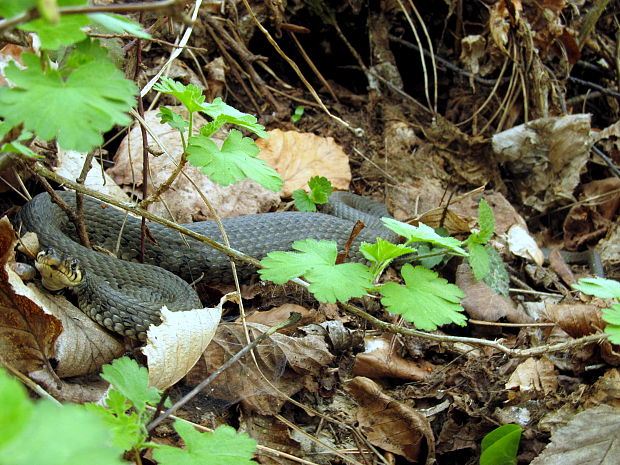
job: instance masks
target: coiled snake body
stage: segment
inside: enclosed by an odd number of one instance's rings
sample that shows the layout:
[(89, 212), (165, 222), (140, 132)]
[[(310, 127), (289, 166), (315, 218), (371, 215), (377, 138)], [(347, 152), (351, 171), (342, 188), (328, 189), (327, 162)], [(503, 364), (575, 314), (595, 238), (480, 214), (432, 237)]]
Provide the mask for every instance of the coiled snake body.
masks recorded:
[[(52, 202), (48, 193), (41, 193), (21, 208), (17, 218), (22, 230), (36, 232), (43, 248), (50, 247), (78, 260), (83, 274), (83, 280), (74, 288), (80, 308), (94, 320), (108, 329), (144, 341), (148, 325), (161, 323), (160, 310), (163, 304), (174, 311), (202, 308), (199, 298), (188, 282), (202, 277), (207, 283), (228, 282), (232, 279), (228, 256), (192, 238), (182, 239), (179, 233), (156, 223), (149, 223), (149, 229), (157, 243), (147, 240), (145, 254), (146, 265), (130, 261), (138, 259), (140, 246), (140, 221), (114, 208), (109, 208), (93, 198), (85, 197), (84, 216), (91, 243), (117, 253), (122, 260), (84, 247), (77, 242), (74, 229), (62, 209)], [(294, 241), (308, 238), (336, 241), (341, 251), (344, 247), (358, 218), (367, 225), (352, 243), (348, 259), (354, 261), (364, 261), (358, 250), (361, 241), (374, 242), (378, 236), (391, 241), (396, 236), (383, 226), (379, 218), (388, 215), (383, 204), (345, 192), (332, 193), (328, 209), (330, 214), (295, 212), (267, 213), (224, 219), (223, 224), (233, 248), (260, 259), (273, 250), (289, 250)], [(184, 225), (217, 241), (223, 240), (214, 220)], [(71, 192), (57, 192), (63, 200), (74, 208), (76, 195)], [(242, 266), (238, 269), (241, 278), (255, 272), (252, 267)]]

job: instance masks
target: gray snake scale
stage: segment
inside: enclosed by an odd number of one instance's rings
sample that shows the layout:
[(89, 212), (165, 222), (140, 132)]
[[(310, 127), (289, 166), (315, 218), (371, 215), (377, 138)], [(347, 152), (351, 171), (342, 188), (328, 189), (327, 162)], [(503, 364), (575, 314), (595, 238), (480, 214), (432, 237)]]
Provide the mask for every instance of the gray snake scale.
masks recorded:
[[(230, 264), (227, 256), (192, 238), (182, 239), (179, 233), (156, 223), (149, 223), (149, 229), (158, 244), (146, 240), (145, 264), (136, 263), (140, 246), (140, 220), (111, 207), (106, 208), (96, 199), (85, 197), (84, 206), (86, 226), (92, 243), (117, 254), (118, 258), (83, 247), (76, 241), (74, 228), (60, 208), (51, 201), (49, 194), (42, 192), (21, 208), (17, 218), (22, 230), (36, 233), (43, 248), (52, 247), (67, 256), (77, 258), (84, 275), (82, 282), (74, 288), (80, 309), (104, 327), (120, 334), (143, 340), (149, 325), (161, 323), (160, 310), (164, 303), (170, 310), (179, 311), (203, 307), (195, 291), (188, 283), (201, 277), (208, 283), (231, 282)], [(289, 250), (294, 241), (308, 238), (337, 241), (340, 251), (344, 248), (356, 220), (361, 219), (366, 225), (353, 243), (349, 256), (350, 261), (364, 261), (358, 250), (361, 241), (372, 242), (378, 237), (393, 241), (396, 235), (384, 227), (378, 218), (388, 215), (383, 204), (345, 192), (332, 193), (328, 207), (329, 213), (284, 212), (249, 215), (222, 220), (232, 248), (261, 259), (270, 251)], [(183, 225), (192, 230), (222, 243), (221, 235), (214, 220)], [(70, 206), (75, 207), (75, 194), (71, 192), (57, 192)], [(256, 271), (248, 266), (240, 266), (239, 272), (241, 279)]]

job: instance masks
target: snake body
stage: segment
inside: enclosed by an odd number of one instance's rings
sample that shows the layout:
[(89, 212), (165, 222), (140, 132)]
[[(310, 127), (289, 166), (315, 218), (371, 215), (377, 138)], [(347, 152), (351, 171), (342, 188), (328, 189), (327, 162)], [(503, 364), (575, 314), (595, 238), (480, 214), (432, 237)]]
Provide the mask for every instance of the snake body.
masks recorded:
[[(49, 194), (43, 192), (23, 206), (17, 218), (22, 230), (37, 233), (41, 247), (52, 247), (65, 255), (78, 259), (84, 279), (73, 289), (77, 295), (78, 304), (82, 311), (107, 329), (126, 336), (144, 340), (148, 326), (161, 323), (160, 310), (163, 304), (174, 311), (202, 308), (198, 295), (188, 283), (201, 277), (208, 283), (231, 282), (230, 264), (227, 256), (192, 238), (181, 238), (179, 233), (156, 223), (149, 223), (150, 231), (157, 243), (146, 239), (145, 264), (136, 263), (140, 248), (140, 220), (108, 206), (91, 197), (84, 198), (84, 217), (90, 239), (93, 244), (116, 253), (118, 258), (83, 247), (76, 240), (74, 228), (61, 208), (51, 201)], [(284, 212), (249, 215), (222, 220), (232, 248), (260, 259), (271, 251), (290, 250), (293, 241), (309, 238), (336, 241), (342, 252), (357, 218), (365, 222), (366, 226), (352, 243), (348, 257), (352, 261), (364, 261), (358, 249), (361, 241), (374, 242), (377, 237), (393, 241), (396, 235), (383, 226), (379, 218), (388, 215), (383, 204), (345, 192), (332, 193), (328, 207), (329, 213)], [(214, 220), (184, 225), (190, 229), (221, 242), (221, 234)], [(70, 192), (58, 192), (59, 196), (74, 209), (76, 196)], [(238, 271), (241, 279), (256, 271), (248, 266), (239, 266)]]

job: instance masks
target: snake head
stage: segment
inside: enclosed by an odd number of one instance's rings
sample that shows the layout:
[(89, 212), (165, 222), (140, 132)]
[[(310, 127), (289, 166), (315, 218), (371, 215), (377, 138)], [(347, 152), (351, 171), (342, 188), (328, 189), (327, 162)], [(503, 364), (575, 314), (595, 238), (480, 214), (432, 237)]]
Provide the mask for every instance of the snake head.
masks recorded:
[(56, 291), (68, 287), (74, 287), (80, 284), (83, 278), (83, 274), (78, 260), (73, 257), (66, 257), (52, 248), (48, 248), (38, 253), (35, 261), (35, 265), (42, 278), (42, 283), (48, 290)]

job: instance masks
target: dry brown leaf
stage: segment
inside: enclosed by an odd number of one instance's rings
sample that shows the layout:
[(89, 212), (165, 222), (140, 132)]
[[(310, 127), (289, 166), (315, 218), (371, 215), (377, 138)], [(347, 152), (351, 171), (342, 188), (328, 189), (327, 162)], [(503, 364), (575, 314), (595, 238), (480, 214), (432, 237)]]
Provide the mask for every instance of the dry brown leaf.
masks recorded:
[[(514, 18), (511, 17), (510, 10), (506, 6), (506, 0), (502, 0), (494, 3), (490, 11), (489, 24), (491, 35), (495, 44), (504, 54), (509, 55), (509, 52), (505, 49), (508, 42), (508, 34), (511, 28), (511, 23)], [(516, 10), (517, 16), (520, 11), (520, 7), (519, 10)]]
[(48, 361), (56, 355), (56, 341), (63, 329), (60, 320), (44, 311), (41, 307), (26, 296), (27, 289), (19, 277), (12, 271), (10, 263), (15, 261), (14, 248), (16, 244), (16, 235), (8, 219), (5, 217), (0, 220), (0, 309), (0, 324), (2, 328), (0, 340), (0, 354), (3, 360), (25, 374), (41, 370), (53, 371)]
[(537, 359), (529, 358), (519, 364), (505, 385), (506, 389), (519, 391), (522, 393), (528, 393), (533, 394), (538, 398), (540, 394), (545, 395), (556, 392), (558, 387), (558, 381), (553, 362), (546, 358)]
[(367, 336), (364, 340), (365, 344), (365, 351), (356, 355), (353, 374), (376, 379), (386, 377), (402, 379), (413, 381), (419, 381), (426, 378), (434, 370), (435, 366), (429, 362), (423, 360), (419, 361), (414, 361), (405, 359), (399, 355), (391, 342), (392, 338)]
[[(253, 313), (246, 318), (247, 323), (248, 322), (256, 323), (268, 326), (272, 326), (289, 318), (292, 312), (296, 312), (301, 314), (301, 318), (299, 322), (280, 331), (285, 334), (293, 332), (299, 327), (314, 323), (319, 323), (323, 320), (319, 320), (320, 315), (314, 311), (298, 305), (289, 303), (264, 311), (258, 311)], [(240, 317), (237, 321), (241, 321)]]
[(566, 262), (562, 256), (559, 249), (553, 248), (549, 254), (548, 260), (550, 267), (564, 282), (570, 286), (578, 282), (569, 265)]
[(606, 371), (604, 375), (599, 378), (594, 384), (589, 397), (584, 402), (585, 407), (590, 408), (599, 405), (608, 405), (613, 407), (620, 408), (620, 372), (617, 368), (613, 368)]
[(541, 454), (532, 461), (530, 465), (555, 465), (559, 464), (566, 465), (617, 465), (620, 454), (620, 409), (605, 405), (601, 405), (584, 411), (578, 414), (565, 426), (558, 429), (552, 434), (550, 443)]
[(382, 392), (380, 386), (368, 378), (356, 377), (346, 384), (346, 389), (355, 399), (359, 405), (357, 416), (360, 427), (368, 440), (374, 445), (385, 450), (402, 456), (413, 463), (431, 463), (434, 459), (434, 438), (429, 421), (420, 413), (388, 396)]
[(594, 304), (558, 303), (546, 303), (546, 311), (549, 318), (573, 338), (577, 338), (595, 333), (607, 325), (602, 321), (602, 314), (601, 307)]
[(400, 221), (406, 221), (412, 218), (419, 216), (432, 209), (440, 205), (445, 193), (445, 189), (438, 180), (427, 178), (413, 180), (406, 184), (395, 186), (390, 192), (386, 200), (387, 205), (395, 218)]
[(573, 198), (573, 192), (580, 182), (581, 170), (589, 159), (590, 139), (590, 114), (576, 114), (559, 117), (541, 118), (493, 135), (492, 144), (498, 162), (503, 164), (514, 177), (514, 184), (523, 203), (541, 212), (558, 203), (565, 203)]
[[(297, 338), (276, 333), (255, 349), (256, 359), (260, 368), (258, 370), (250, 355), (243, 356), (240, 361), (223, 372), (205, 391), (216, 398), (231, 402), (241, 401), (246, 408), (264, 415), (277, 413), (287, 399), (273, 389), (272, 384), (286, 395), (290, 396), (299, 391), (304, 385), (306, 375), (317, 375), (323, 367), (331, 363), (333, 357), (322, 337), (313, 335)], [(220, 325), (213, 340), (198, 363), (188, 374), (186, 378), (188, 384), (193, 385), (197, 384), (222, 365), (247, 344), (241, 323), (229, 323)], [(251, 336), (256, 337), (264, 332), (269, 327), (248, 322), (247, 326)]]
[(351, 174), (348, 156), (332, 137), (322, 137), (309, 133), (302, 133), (295, 131), (284, 131), (277, 129), (269, 132), (269, 138), (257, 140), (257, 144), (261, 151), (259, 157), (265, 161), (276, 170), (285, 182), (281, 192), (281, 197), (290, 197), (293, 191), (299, 189), (309, 190), (307, 183), (312, 176), (322, 176), (330, 180), (334, 188), (340, 190), (348, 190), (351, 179)]
[(479, 74), (481, 61), (485, 58), (486, 53), (486, 39), (481, 35), (469, 35), (461, 39), (461, 54), (459, 59), (468, 71), (474, 74)]
[[(230, 217), (268, 211), (280, 204), (278, 194), (264, 188), (254, 181), (247, 179), (230, 186), (221, 186), (211, 181), (199, 169), (188, 164), (183, 170), (199, 187), (221, 217)], [(148, 211), (167, 218), (174, 217), (177, 222), (184, 223), (209, 219), (211, 216), (206, 206), (192, 185), (184, 176), (180, 175), (172, 185), (172, 189), (163, 194), (162, 198), (167, 207), (161, 202), (150, 205)], [(126, 138), (122, 141), (114, 158), (115, 166), (107, 171), (118, 184), (128, 191), (141, 195), (142, 175), (142, 140), (139, 126), (135, 125)], [(177, 162), (180, 158), (182, 151), (182, 144), (178, 131), (172, 129), (166, 124), (161, 124), (156, 116), (159, 110), (153, 110), (145, 113), (145, 119), (153, 132), (159, 138)], [(151, 183), (149, 192), (153, 192), (153, 185), (158, 186), (167, 179), (174, 168), (174, 163), (164, 154), (157, 157), (150, 156), (149, 166)], [(195, 129), (203, 126), (207, 121), (199, 115), (195, 115)], [(159, 146), (149, 137), (150, 145), (155, 151)], [(174, 111), (183, 115), (182, 107), (170, 107)], [(132, 189), (134, 182), (137, 189)]]
[(515, 304), (508, 298), (498, 294), (487, 284), (481, 280), (477, 282), (469, 265), (465, 263), (458, 266), (456, 276), (456, 285), (463, 290), (466, 296), (462, 299), (461, 304), (469, 316), (473, 319), (485, 321), (497, 321), (502, 318), (506, 318), (508, 321), (518, 323), (530, 322), (532, 320), (517, 308)]

